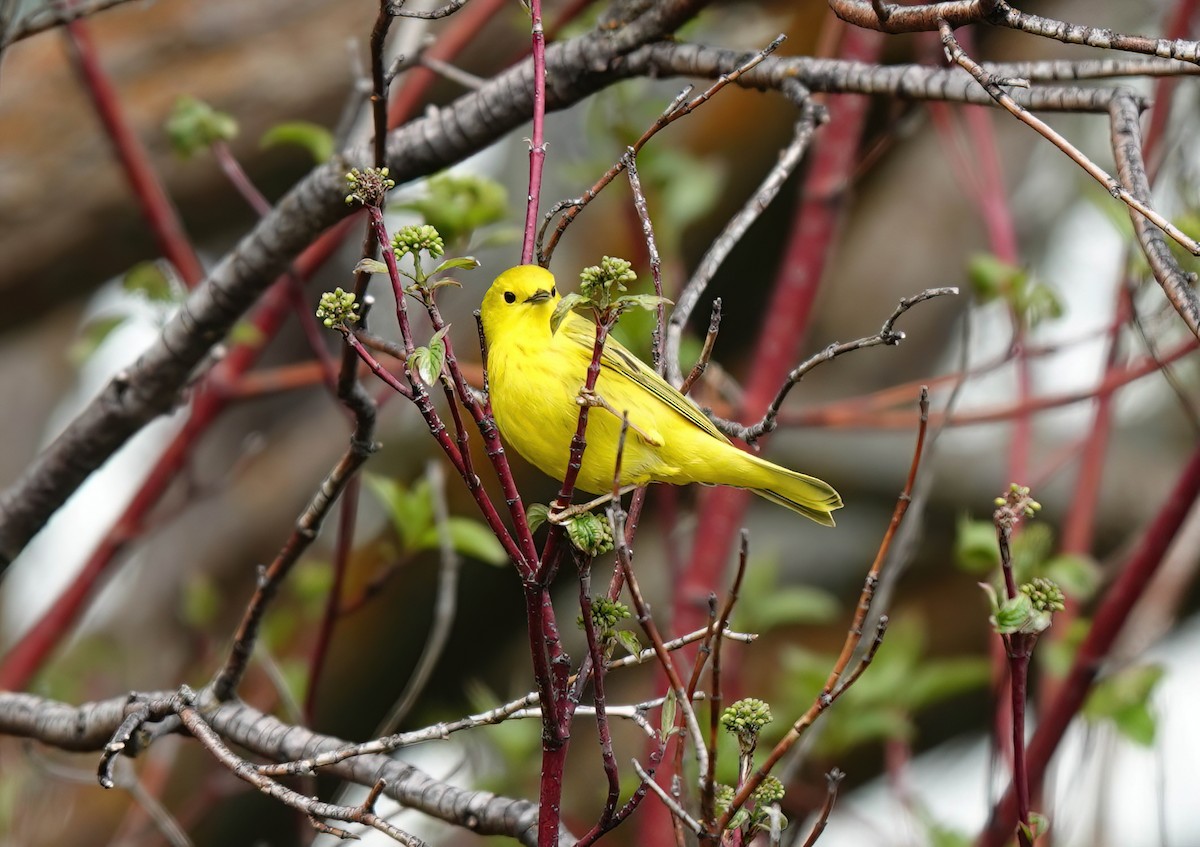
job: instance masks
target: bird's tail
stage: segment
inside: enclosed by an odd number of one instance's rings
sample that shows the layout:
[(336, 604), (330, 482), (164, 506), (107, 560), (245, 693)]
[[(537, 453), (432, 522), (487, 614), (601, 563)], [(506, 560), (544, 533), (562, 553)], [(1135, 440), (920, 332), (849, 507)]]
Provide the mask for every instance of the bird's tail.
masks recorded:
[(841, 497), (830, 485), (820, 479), (779, 466), (753, 455), (739, 452), (752, 466), (745, 466), (747, 482), (743, 486), (759, 496), (790, 509), (820, 524), (831, 527), (835, 525), (831, 512), (844, 506)]

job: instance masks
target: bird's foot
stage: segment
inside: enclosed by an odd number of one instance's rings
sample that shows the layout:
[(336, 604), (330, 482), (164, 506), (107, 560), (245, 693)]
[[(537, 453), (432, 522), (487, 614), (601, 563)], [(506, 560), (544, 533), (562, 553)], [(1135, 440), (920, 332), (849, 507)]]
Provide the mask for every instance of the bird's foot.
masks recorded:
[[(612, 501), (613, 497), (612, 493), (608, 493), (585, 503), (572, 505), (558, 511), (551, 510), (546, 517), (549, 522), (556, 525), (564, 525), (580, 515), (591, 510), (596, 507)], [(630, 484), (621, 488), (618, 494), (623, 495), (633, 490), (638, 486)]]

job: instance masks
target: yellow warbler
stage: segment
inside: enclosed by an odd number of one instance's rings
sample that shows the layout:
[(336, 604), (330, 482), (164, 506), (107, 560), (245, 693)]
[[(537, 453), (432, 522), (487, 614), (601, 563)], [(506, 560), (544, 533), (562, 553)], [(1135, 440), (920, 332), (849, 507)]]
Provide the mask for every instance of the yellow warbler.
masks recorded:
[[(747, 489), (824, 525), (833, 526), (832, 511), (843, 506), (839, 493), (822, 480), (780, 467), (736, 448), (693, 403), (611, 337), (605, 345), (595, 392), (609, 409), (593, 408), (586, 433), (587, 444), (577, 482), (579, 489), (598, 494), (611, 492), (623, 412), (628, 414), (629, 424), (619, 480), (624, 485), (654, 482), (719, 484)], [(526, 459), (547, 474), (561, 480), (566, 473), (570, 441), (577, 428), (580, 397), (596, 338), (594, 324), (571, 312), (553, 333), (550, 319), (560, 298), (553, 275), (538, 266), (527, 265), (510, 268), (495, 279), (482, 301), (481, 316), (488, 345), (488, 369), (493, 412), (502, 436)]]

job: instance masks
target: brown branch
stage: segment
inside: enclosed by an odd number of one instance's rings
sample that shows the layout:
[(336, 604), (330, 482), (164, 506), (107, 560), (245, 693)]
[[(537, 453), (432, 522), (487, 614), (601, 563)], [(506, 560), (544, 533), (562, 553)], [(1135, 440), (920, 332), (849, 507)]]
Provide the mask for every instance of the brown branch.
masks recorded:
[[(942, 41), (948, 58), (969, 72), (984, 89), (1009, 113), (1029, 126), (1057, 147), (1107, 190), (1109, 194), (1125, 203), (1128, 207), (1144, 216), (1191, 253), (1200, 256), (1200, 244), (1175, 226), (1141, 199), (1124, 188), (1119, 181), (1109, 175), (1064, 137), (1020, 105), (1000, 86), (1016, 84), (1011, 80), (1002, 80), (989, 73), (964, 53), (948, 24), (943, 23), (940, 28)], [(1116, 101), (1129, 95), (1117, 94)], [(1136, 108), (1131, 101), (1128, 108)]]
[(839, 655), (820, 693), (808, 710), (797, 720), (755, 771), (739, 788), (732, 802), (717, 824), (717, 832), (723, 832), (734, 814), (743, 806), (775, 765), (795, 744), (816, 719), (853, 685), (870, 664), (883, 639), (888, 622), (886, 614), (879, 618), (874, 638), (850, 673), (843, 678), (852, 658), (863, 643), (865, 622), (868, 615), (883, 566), (887, 560), (892, 541), (907, 511), (923, 456), (928, 423), (928, 393), (923, 389), (919, 400), (920, 416), (916, 443), (905, 486), (897, 501), (892, 517), (864, 583), (854, 617)]

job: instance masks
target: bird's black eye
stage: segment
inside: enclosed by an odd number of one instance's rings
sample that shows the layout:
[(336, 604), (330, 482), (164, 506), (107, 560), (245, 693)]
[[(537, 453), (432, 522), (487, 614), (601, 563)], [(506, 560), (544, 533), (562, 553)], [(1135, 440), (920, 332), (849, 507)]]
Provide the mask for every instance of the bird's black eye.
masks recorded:
[(511, 304), (515, 302), (516, 298), (515, 294), (509, 290), (504, 293), (504, 298), (507, 303)]
[(557, 296), (556, 295), (556, 287), (552, 286), (550, 293), (551, 297)]

